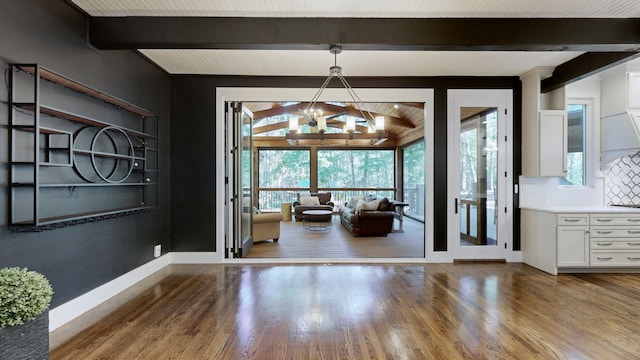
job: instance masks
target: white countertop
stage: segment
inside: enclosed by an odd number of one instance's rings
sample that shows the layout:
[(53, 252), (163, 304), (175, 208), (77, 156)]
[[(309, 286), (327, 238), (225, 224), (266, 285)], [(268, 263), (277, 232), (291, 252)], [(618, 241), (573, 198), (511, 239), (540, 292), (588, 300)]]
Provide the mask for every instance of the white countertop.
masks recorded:
[(615, 206), (569, 206), (547, 205), (541, 206), (521, 206), (520, 209), (527, 210), (531, 210), (548, 212), (559, 213), (640, 213), (640, 208), (631, 208)]

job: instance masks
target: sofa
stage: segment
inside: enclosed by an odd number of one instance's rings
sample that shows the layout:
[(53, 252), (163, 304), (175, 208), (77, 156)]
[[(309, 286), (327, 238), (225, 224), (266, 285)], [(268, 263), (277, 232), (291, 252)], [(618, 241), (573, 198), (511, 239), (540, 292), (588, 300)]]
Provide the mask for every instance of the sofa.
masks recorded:
[(363, 197), (354, 197), (347, 203), (339, 205), (339, 211), (341, 224), (351, 232), (353, 236), (385, 236), (392, 231), (395, 214), (395, 207), (392, 202), (385, 198), (379, 200), (371, 197), (367, 198)]
[(307, 210), (327, 210), (333, 212), (335, 204), (331, 201), (332, 193), (330, 192), (311, 192), (307, 193), (298, 193), (297, 198), (292, 204), (294, 215), (296, 221), (303, 221), (303, 212)]

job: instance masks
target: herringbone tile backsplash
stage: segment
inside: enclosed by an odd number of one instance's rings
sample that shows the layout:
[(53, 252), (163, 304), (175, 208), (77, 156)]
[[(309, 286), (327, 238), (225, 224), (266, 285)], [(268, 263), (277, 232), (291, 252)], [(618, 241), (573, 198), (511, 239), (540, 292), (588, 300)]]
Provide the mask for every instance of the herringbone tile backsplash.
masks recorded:
[(640, 152), (634, 154), (625, 156), (613, 161), (607, 171), (605, 171), (606, 178), (605, 199), (606, 204), (629, 204), (640, 205)]

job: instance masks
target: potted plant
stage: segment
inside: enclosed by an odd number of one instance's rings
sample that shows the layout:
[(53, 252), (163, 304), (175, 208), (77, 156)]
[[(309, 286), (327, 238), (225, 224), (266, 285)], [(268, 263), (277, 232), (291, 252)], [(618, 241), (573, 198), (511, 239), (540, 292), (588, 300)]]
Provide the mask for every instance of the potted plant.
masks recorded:
[(50, 283), (42, 274), (23, 268), (14, 267), (0, 269), (0, 359), (48, 359), (49, 352), (48, 309), (53, 293)]

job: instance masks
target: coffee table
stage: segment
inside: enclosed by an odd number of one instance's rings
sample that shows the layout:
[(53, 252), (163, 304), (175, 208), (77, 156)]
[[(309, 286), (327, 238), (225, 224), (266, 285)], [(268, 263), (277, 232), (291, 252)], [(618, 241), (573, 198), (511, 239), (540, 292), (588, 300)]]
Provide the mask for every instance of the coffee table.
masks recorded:
[(314, 231), (321, 231), (329, 229), (331, 224), (332, 216), (332, 211), (328, 210), (307, 210), (303, 212), (303, 228), (307, 230)]

